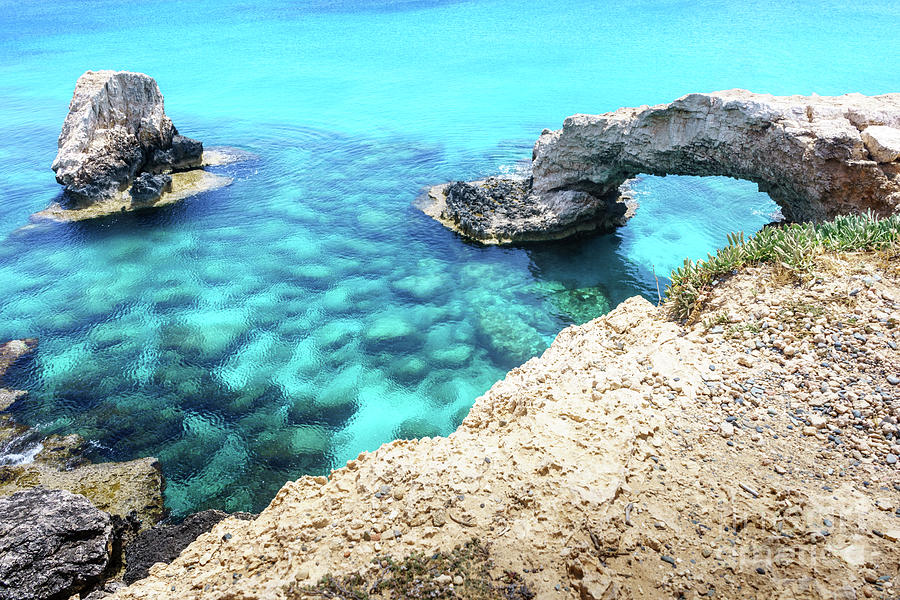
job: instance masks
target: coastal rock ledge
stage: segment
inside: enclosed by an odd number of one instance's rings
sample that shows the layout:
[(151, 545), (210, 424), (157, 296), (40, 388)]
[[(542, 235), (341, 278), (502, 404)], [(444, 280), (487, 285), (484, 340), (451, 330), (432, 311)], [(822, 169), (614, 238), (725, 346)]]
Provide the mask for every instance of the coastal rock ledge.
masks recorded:
[(753, 181), (780, 206), (785, 217), (793, 221), (817, 221), (868, 210), (882, 216), (894, 213), (900, 204), (900, 94), (824, 96), (775, 96), (736, 89), (705, 94), (689, 94), (669, 104), (624, 108), (601, 115), (576, 114), (567, 118), (559, 131), (544, 130), (534, 147), (530, 178), (515, 179), (494, 177), (469, 183), (459, 182), (431, 187), (422, 206), (424, 212), (460, 234), (483, 243), (510, 243), (563, 238), (581, 231), (609, 230), (626, 223), (634, 208), (620, 190), (623, 183), (639, 174), (668, 175), (725, 176)]
[(78, 80), (59, 138), (57, 155), (52, 165), (57, 181), (65, 187), (64, 200), (35, 216), (57, 220), (75, 220), (176, 201), (192, 194), (228, 185), (230, 179), (197, 169), (204, 164), (203, 143), (180, 134), (164, 111), (164, 100), (156, 81), (147, 75), (133, 72), (104, 70), (85, 72)]

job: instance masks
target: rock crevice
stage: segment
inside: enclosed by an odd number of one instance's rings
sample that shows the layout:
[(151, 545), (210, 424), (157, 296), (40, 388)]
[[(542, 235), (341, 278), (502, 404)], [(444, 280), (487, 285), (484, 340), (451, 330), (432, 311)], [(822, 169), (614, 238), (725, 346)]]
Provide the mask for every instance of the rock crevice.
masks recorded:
[[(601, 115), (576, 114), (567, 118), (559, 131), (544, 130), (534, 146), (530, 178), (516, 184), (514, 196), (493, 194), (493, 206), (475, 202), (480, 188), (486, 196), (503, 187), (495, 177), (470, 183), (436, 186), (429, 191), (424, 211), (465, 236), (490, 244), (553, 239), (588, 230), (607, 230), (624, 224), (634, 211), (619, 191), (623, 183), (639, 174), (668, 175), (725, 176), (753, 181), (779, 204), (786, 218), (796, 221), (821, 221), (838, 215), (870, 210), (882, 216), (895, 212), (900, 204), (900, 93), (875, 96), (852, 94), (835, 97), (805, 96), (775, 96), (730, 89), (709, 94), (689, 94), (669, 104), (620, 109)], [(453, 193), (467, 185), (467, 194)]]

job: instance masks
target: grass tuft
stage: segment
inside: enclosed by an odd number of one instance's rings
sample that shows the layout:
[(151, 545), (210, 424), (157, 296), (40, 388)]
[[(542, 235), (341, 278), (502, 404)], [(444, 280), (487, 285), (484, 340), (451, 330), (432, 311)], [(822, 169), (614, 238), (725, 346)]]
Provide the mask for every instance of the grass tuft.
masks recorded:
[(814, 224), (808, 223), (766, 227), (746, 240), (743, 233), (729, 233), (727, 244), (705, 260), (693, 261), (686, 259), (683, 265), (672, 272), (670, 285), (666, 289), (666, 303), (673, 317), (680, 320), (691, 319), (702, 307), (704, 300), (716, 281), (725, 276), (733, 274), (740, 268), (765, 263), (775, 264), (795, 274), (803, 274), (811, 272), (819, 255), (825, 252), (843, 252), (886, 249), (900, 242), (900, 216), (896, 215), (880, 219), (870, 213), (860, 215), (839, 216), (832, 221)]

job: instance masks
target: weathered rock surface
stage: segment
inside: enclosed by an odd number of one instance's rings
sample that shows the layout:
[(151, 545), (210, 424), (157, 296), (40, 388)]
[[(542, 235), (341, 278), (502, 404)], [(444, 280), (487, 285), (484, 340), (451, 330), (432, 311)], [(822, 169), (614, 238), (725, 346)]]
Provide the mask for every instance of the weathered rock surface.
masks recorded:
[(86, 498), (64, 491), (35, 488), (0, 499), (0, 600), (42, 600), (67, 598), (99, 581), (107, 568), (114, 539), (114, 529), (111, 517), (93, 506)]
[(900, 129), (892, 127), (880, 126), (868, 126), (862, 133), (862, 138), (873, 159), (881, 163), (888, 163), (897, 160), (900, 156)]
[(150, 567), (157, 563), (168, 563), (175, 559), (183, 550), (200, 535), (205, 533), (222, 520), (230, 516), (244, 520), (253, 519), (255, 515), (240, 513), (229, 514), (218, 510), (206, 510), (186, 517), (180, 524), (160, 524), (139, 534), (125, 549), (126, 565), (123, 580), (127, 585), (148, 576)]
[(163, 97), (155, 80), (143, 73), (107, 71), (86, 71), (78, 80), (60, 136), (58, 153), (52, 165), (57, 181), (65, 187), (65, 201), (35, 215), (39, 219), (80, 220), (177, 201), (189, 195), (223, 186), (231, 182), (229, 178), (208, 173), (203, 177), (182, 181), (184, 172), (204, 166), (202, 142), (180, 135), (164, 111)]
[(669, 104), (620, 109), (601, 115), (578, 114), (567, 118), (559, 131), (544, 130), (534, 147), (530, 181), (512, 185), (513, 194), (491, 194), (502, 187), (495, 178), (469, 184), (442, 185), (430, 189), (424, 210), (452, 229), (481, 242), (497, 243), (552, 239), (585, 230), (604, 229), (624, 223), (629, 215), (618, 190), (625, 181), (639, 174), (725, 176), (754, 181), (780, 205), (785, 216), (793, 221), (822, 220), (842, 214), (871, 210), (880, 216), (895, 212), (900, 203), (900, 93), (869, 97), (858, 94), (831, 97), (809, 96), (772, 96), (737, 89), (706, 94), (689, 94)]
[(588, 231), (606, 232), (625, 224), (634, 213), (635, 205), (627, 198), (609, 195), (601, 198), (575, 189), (545, 199), (533, 193), (531, 179), (512, 179), (490, 177), (484, 180), (469, 182), (456, 182), (431, 188), (421, 206), (424, 212), (462, 235), (486, 244), (499, 244), (557, 239)]
[[(82, 457), (84, 442), (78, 435), (39, 437), (39, 450), (30, 462), (22, 464), (0, 465), (0, 497), (37, 486), (65, 490), (85, 496), (98, 508), (111, 514), (124, 517), (132, 513), (140, 520), (142, 527), (150, 527), (166, 516), (163, 493), (165, 485), (160, 463), (156, 458), (148, 457), (118, 462), (90, 463)], [(5, 426), (0, 422), (0, 430)]]

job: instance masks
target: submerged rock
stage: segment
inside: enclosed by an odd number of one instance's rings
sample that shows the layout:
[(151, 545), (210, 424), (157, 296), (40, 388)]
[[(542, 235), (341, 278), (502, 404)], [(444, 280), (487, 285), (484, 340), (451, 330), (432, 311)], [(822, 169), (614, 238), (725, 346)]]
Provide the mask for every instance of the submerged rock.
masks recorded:
[(612, 307), (608, 294), (602, 286), (594, 286), (561, 290), (551, 295), (548, 300), (562, 313), (568, 317), (576, 324), (580, 325), (609, 312)]
[(155, 80), (142, 73), (106, 70), (85, 72), (78, 80), (59, 139), (59, 149), (52, 166), (58, 182), (65, 186), (64, 201), (36, 214), (35, 218), (68, 221), (81, 220), (154, 205), (171, 203), (193, 194), (221, 187), (232, 182), (229, 178), (206, 173), (201, 177), (184, 178), (183, 174), (208, 164), (224, 164), (228, 155), (216, 152), (206, 162), (202, 142), (180, 135), (164, 111), (163, 97)]
[[(123, 462), (92, 463), (84, 458), (85, 440), (79, 435), (47, 435), (16, 422), (10, 415), (3, 412), (15, 401), (27, 401), (27, 392), (19, 390), (0, 389), (0, 498), (40, 486), (50, 489), (60, 489), (87, 497), (96, 507), (113, 515), (124, 517), (134, 515), (144, 527), (150, 527), (166, 515), (163, 497), (164, 481), (160, 465), (156, 458), (149, 457)], [(34, 350), (37, 345), (36, 339), (10, 341), (0, 346), (0, 379), (14, 362)]]
[(871, 210), (878, 215), (892, 214), (900, 204), (900, 93), (870, 97), (854, 93), (838, 97), (774, 96), (735, 89), (707, 94), (689, 94), (669, 104), (621, 109), (601, 115), (580, 114), (568, 117), (559, 131), (544, 130), (534, 147), (530, 179), (519, 180), (494, 178), (468, 183), (459, 182), (431, 187), (422, 206), (425, 212), (457, 232), (483, 243), (505, 243), (557, 239), (582, 231), (605, 230), (624, 224), (633, 212), (633, 205), (619, 187), (638, 174), (668, 175), (726, 176), (753, 181), (773, 198), (789, 221), (824, 220), (837, 215)]
[(35, 488), (0, 499), (0, 596), (6, 600), (37, 600), (67, 598), (99, 581), (110, 563), (110, 553), (114, 540), (114, 528), (112, 518), (92, 505), (85, 497), (65, 491)]
[[(32, 351), (37, 346), (37, 339), (23, 339), (21, 340), (13, 340), (0, 345), (0, 377), (1, 379), (8, 369), (13, 363)], [(0, 412), (4, 411), (19, 399), (24, 397), (27, 393), (21, 390), (14, 390), (0, 387)], [(0, 440), (2, 440), (2, 435), (0, 435)]]

